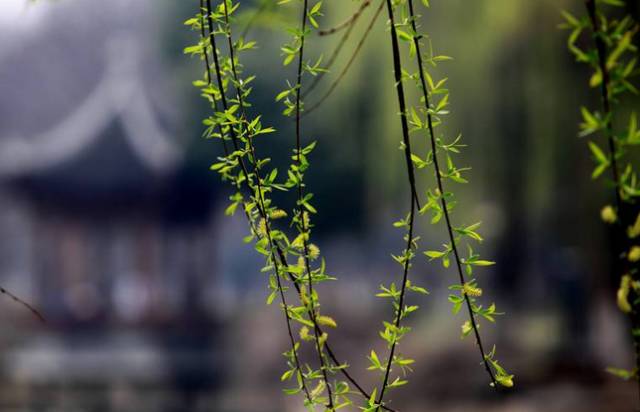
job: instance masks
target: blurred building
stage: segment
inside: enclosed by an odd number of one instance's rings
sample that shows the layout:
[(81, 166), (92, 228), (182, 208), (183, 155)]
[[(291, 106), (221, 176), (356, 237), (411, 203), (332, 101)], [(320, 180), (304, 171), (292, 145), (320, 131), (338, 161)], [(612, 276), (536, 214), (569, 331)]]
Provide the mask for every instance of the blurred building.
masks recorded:
[[(52, 317), (83, 319), (115, 316), (127, 320), (168, 316), (185, 303), (190, 278), (209, 276), (213, 263), (207, 260), (208, 227), (214, 193), (200, 182), (192, 182), (184, 177), (186, 147), (196, 136), (186, 134), (177, 123), (176, 96), (164, 87), (167, 77), (157, 50), (145, 49), (146, 39), (152, 32), (145, 14), (151, 11), (152, 2), (138, 2), (135, 6), (118, 1), (101, 4), (98, 10), (87, 2), (70, 1), (53, 7), (33, 25), (33, 33), (12, 37), (10, 31), (3, 36), (0, 45), (0, 76), (3, 92), (0, 98), (0, 188), (4, 205), (0, 210), (0, 229), (15, 241), (3, 244), (3, 278), (23, 291), (32, 291), (32, 299)], [(54, 294), (51, 290), (67, 291), (66, 295)]]
[[(163, 71), (162, 48), (152, 40), (159, 36), (155, 1), (125, 1), (93, 2), (73, 0), (23, 9), (12, 0), (0, 8), (23, 19), (24, 25), (0, 25), (0, 233), (0, 283), (40, 309), (47, 319), (47, 334), (65, 331), (55, 342), (34, 339), (8, 362), (8, 375), (49, 384), (63, 378), (110, 380), (115, 375), (157, 380), (174, 379), (184, 385), (209, 384), (210, 351), (215, 330), (215, 313), (205, 304), (216, 278), (212, 218), (216, 194), (208, 179), (190, 173), (189, 147), (199, 140), (198, 129), (187, 129), (180, 121), (180, 92), (171, 88), (171, 76)], [(119, 330), (128, 335), (135, 329), (136, 338), (119, 345)], [(70, 353), (86, 351), (94, 362), (88, 364)], [(171, 331), (152, 337), (158, 328), (167, 328)], [(44, 361), (36, 355), (44, 351), (50, 355)], [(21, 315), (18, 308), (11, 313)]]

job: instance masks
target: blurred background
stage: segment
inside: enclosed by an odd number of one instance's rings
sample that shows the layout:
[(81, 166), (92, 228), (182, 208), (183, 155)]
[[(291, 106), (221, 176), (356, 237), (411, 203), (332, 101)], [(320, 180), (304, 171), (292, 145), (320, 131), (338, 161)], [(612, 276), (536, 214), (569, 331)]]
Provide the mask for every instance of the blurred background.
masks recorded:
[[(276, 305), (264, 306), (268, 291), (261, 258), (241, 240), (248, 232), (242, 216), (224, 217), (230, 191), (208, 167), (220, 153), (217, 143), (200, 138), (207, 107), (190, 81), (202, 76), (202, 62), (183, 56), (182, 49), (198, 40), (181, 22), (196, 13), (198, 1), (116, 0), (107, 1), (71, 0), (32, 3), (21, 0), (0, 1), (0, 284), (36, 306), (48, 320), (45, 325), (5, 296), (0, 296), (0, 411), (172, 411), (269, 412), (302, 410), (300, 398), (283, 395), (280, 381), (287, 342), (282, 316)], [(581, 0), (436, 0), (421, 21), (437, 52), (455, 57), (434, 72), (449, 78), (452, 114), (443, 130), (451, 137), (461, 132), (468, 147), (458, 162), (470, 165), (470, 184), (453, 188), (460, 202), (453, 217), (456, 224), (483, 222), (481, 253), (498, 264), (479, 273), (488, 301), (494, 299), (508, 315), (481, 330), (488, 344), (497, 343), (499, 359), (517, 377), (514, 390), (497, 394), (490, 389), (472, 340), (459, 338), (463, 315), (451, 315), (447, 294), (456, 273), (419, 257), (413, 271), (413, 281), (428, 288), (432, 295), (415, 300), (422, 308), (409, 322), (414, 331), (403, 340), (400, 351), (417, 360), (409, 384), (393, 392), (393, 407), (402, 411), (629, 411), (637, 407), (637, 388), (605, 373), (606, 366), (629, 367), (633, 360), (627, 322), (614, 305), (617, 276), (609, 272), (608, 234), (598, 215), (611, 193), (603, 183), (590, 181), (592, 164), (585, 141), (578, 140), (579, 105), (598, 106), (598, 92), (585, 87), (590, 73), (566, 52), (566, 33), (557, 29), (562, 7), (583, 15)], [(330, 101), (304, 119), (304, 140), (319, 140), (307, 181), (319, 211), (315, 239), (338, 281), (321, 286), (323, 312), (331, 314), (341, 327), (330, 337), (339, 357), (350, 361), (352, 373), (370, 389), (380, 380), (366, 369), (370, 348), (385, 353), (376, 331), (391, 314), (389, 306), (374, 296), (380, 283), (400, 276), (390, 254), (402, 250), (402, 234), (390, 224), (405, 214), (407, 195), (389, 47), (383, 13), (354, 66)], [(286, 39), (283, 28), (295, 24), (295, 9), (266, 6), (256, 15), (257, 2), (246, 1), (238, 18), (237, 32), (249, 26), (248, 38), (259, 40), (259, 51), (242, 55), (247, 72), (258, 76), (251, 99), (258, 113), (279, 131), (259, 150), (285, 162), (292, 145), (292, 125), (273, 98), (294, 75), (292, 65), (282, 70), (279, 46)], [(341, 21), (358, 7), (359, 1), (327, 1), (324, 28)], [(445, 232), (421, 219), (422, 248), (436, 248), (445, 241)], [(340, 37), (310, 38), (310, 55), (328, 55)], [(336, 74), (327, 75), (307, 100), (314, 103), (329, 87)], [(357, 40), (376, 9), (369, 6), (351, 37)], [(354, 39), (334, 65), (334, 72), (341, 70), (354, 48)], [(431, 175), (424, 173), (420, 187), (432, 187)], [(640, 3), (629, 1), (632, 14), (639, 15)], [(638, 107), (638, 98), (627, 102), (627, 108)]]

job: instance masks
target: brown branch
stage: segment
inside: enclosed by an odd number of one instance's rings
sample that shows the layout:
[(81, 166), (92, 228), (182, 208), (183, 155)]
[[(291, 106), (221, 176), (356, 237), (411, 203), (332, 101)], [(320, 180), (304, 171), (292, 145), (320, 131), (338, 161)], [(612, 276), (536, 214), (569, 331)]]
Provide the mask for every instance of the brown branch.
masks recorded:
[(365, 0), (357, 11), (343, 22), (331, 28), (323, 30), (319, 30), (318, 33), (319, 36), (324, 36), (331, 35), (347, 27), (352, 27), (365, 9), (371, 4), (371, 0)]
[(329, 69), (332, 67), (343, 48), (346, 44), (352, 33), (354, 28), (355, 28), (355, 24), (352, 24), (344, 34), (333, 51), (324, 69), (326, 71), (322, 71), (317, 74), (309, 87), (302, 94), (304, 100), (317, 86), (324, 77)]
[[(348, 62), (339, 75), (333, 82), (328, 90), (316, 103), (303, 113), (302, 117), (306, 116), (317, 109), (329, 98), (346, 75), (357, 57), (370, 33), (376, 21), (380, 15), (386, 0), (382, 0), (379, 6), (357, 45)], [(309, 93), (311, 89), (306, 92)]]

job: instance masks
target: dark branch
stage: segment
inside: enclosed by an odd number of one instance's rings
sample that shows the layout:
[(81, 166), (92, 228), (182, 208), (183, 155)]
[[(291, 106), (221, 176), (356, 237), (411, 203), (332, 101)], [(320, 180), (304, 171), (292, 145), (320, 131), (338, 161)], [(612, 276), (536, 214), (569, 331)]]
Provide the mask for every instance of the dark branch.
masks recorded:
[[(437, 155), (437, 147), (433, 124), (432, 116), (429, 110), (429, 95), (425, 80), (424, 65), (422, 57), (419, 38), (417, 34), (416, 18), (413, 6), (413, 0), (408, 0), (412, 28), (414, 33), (413, 41), (416, 48), (416, 53), (420, 75), (421, 86), (423, 94), (425, 109), (427, 116), (429, 135), (434, 164), (436, 179), (441, 199), (441, 205), (445, 219), (448, 234), (452, 247), (455, 259), (460, 285), (464, 285), (465, 281), (460, 258), (450, 218), (448, 203), (444, 195), (445, 191), (443, 186), (442, 177)], [(463, 293), (470, 320), (485, 369), (489, 375), (494, 387), (497, 388), (496, 380), (493, 372), (490, 367), (477, 325), (469, 296), (465, 293)]]
[(4, 288), (0, 286), (0, 293), (6, 295), (14, 301), (19, 304), (23, 306), (31, 312), (34, 316), (38, 318), (41, 322), (46, 323), (46, 320), (42, 314), (36, 309), (31, 305), (25, 301), (19, 298), (15, 295)]
[[(416, 203), (415, 199), (417, 190), (415, 180), (413, 173), (413, 164), (411, 158), (411, 149), (410, 144), (405, 95), (402, 80), (402, 69), (400, 52), (395, 24), (393, 7), (390, 0), (386, 0), (390, 29), (393, 58), (393, 66), (397, 96), (400, 112), (404, 146), (405, 146), (405, 160), (407, 165), (410, 189), (409, 204), (410, 202), (409, 228), (407, 240), (405, 261), (403, 267), (403, 273), (402, 284), (394, 324), (396, 328), (400, 327), (402, 316), (411, 259), (409, 255), (413, 246), (413, 234)], [(375, 404), (382, 405), (389, 380), (392, 365), (397, 345), (397, 337), (392, 342), (384, 374), (383, 382)]]
[[(295, 139), (296, 151), (297, 155), (295, 161), (300, 171), (302, 150), (301, 143), (301, 92), (303, 71), (304, 55), (305, 37), (308, 9), (308, 0), (304, 0), (301, 22), (300, 37), (300, 46), (298, 58), (296, 90), (295, 113), (296, 118)], [(300, 209), (300, 224), (303, 235), (303, 243), (305, 268), (308, 279), (309, 299), (311, 300), (309, 312), (314, 325), (317, 324), (313, 294), (313, 285), (309, 257), (309, 247), (306, 235), (308, 230), (303, 214), (304, 212)], [(322, 346), (320, 343), (320, 334), (317, 328), (314, 328), (315, 342), (321, 370), (329, 399), (327, 407), (333, 411), (333, 396), (331, 386), (328, 378)], [(297, 187), (298, 195), (298, 204), (302, 206), (302, 201), (304, 197), (304, 192), (302, 180), (298, 179)]]

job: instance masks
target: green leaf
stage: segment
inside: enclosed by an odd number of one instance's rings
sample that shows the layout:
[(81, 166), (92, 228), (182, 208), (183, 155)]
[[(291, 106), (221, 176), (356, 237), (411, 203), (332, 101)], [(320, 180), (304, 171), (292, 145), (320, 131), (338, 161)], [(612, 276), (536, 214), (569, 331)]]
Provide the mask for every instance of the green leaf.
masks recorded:
[(445, 253), (444, 252), (436, 251), (426, 251), (423, 253), (429, 257), (429, 258), (434, 259), (439, 258), (445, 255)]
[(495, 265), (495, 263), (494, 261), (484, 260), (474, 260), (476, 261), (472, 261), (468, 262), (469, 264), (477, 266), (488, 266)]

